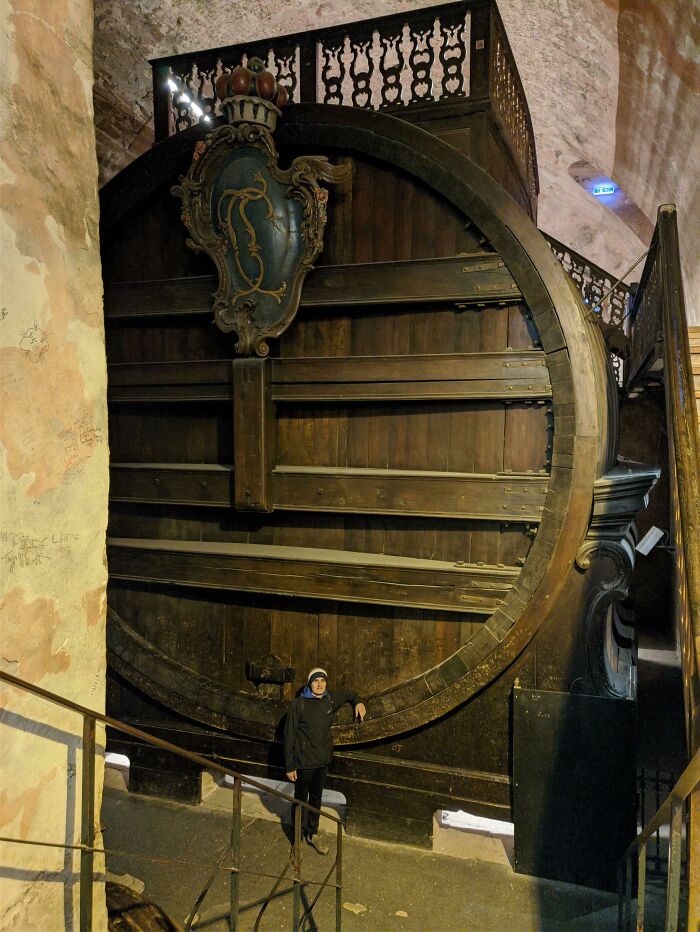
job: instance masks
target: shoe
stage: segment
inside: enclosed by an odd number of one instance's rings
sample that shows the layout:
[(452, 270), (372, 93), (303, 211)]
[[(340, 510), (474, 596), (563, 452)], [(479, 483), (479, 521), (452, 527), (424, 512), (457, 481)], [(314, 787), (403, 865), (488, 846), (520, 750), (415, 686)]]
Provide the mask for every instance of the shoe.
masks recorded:
[(329, 846), (317, 836), (307, 835), (305, 837), (307, 844), (316, 850), (319, 855), (327, 855), (329, 852)]

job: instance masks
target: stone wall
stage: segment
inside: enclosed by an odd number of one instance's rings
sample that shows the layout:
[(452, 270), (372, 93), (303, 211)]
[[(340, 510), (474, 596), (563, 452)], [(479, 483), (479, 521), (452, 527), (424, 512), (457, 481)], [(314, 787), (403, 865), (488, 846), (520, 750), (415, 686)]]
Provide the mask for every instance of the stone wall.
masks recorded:
[[(700, 85), (700, 6), (681, 0), (595, 0), (584, 4), (561, 0), (500, 0), (499, 4), (528, 99), (536, 136), (541, 185), (538, 223), (541, 228), (610, 272), (621, 274), (648, 247), (659, 204), (674, 202), (679, 206), (679, 231), (685, 276), (685, 289), (690, 319), (700, 323), (700, 272), (694, 259), (700, 248), (700, 227), (697, 222), (700, 195), (696, 181), (700, 167), (700, 122), (696, 100)], [(585, 192), (569, 174), (569, 168), (579, 159), (597, 166), (625, 191), (640, 221), (629, 223)], [(639, 280), (641, 266), (626, 281)]]
[(593, 163), (608, 175), (614, 158), (614, 133), (618, 94), (619, 67), (616, 40), (616, 14), (611, 5), (599, 0), (583, 4), (560, 0), (532, 3), (527, 0), (508, 0), (499, 6), (523, 83), (535, 131), (540, 178), (538, 221), (540, 228), (611, 273), (622, 273), (645, 248), (635, 233), (617, 216), (581, 187), (569, 173), (570, 165), (582, 160)]
[[(6, 0), (0, 7), (0, 39), (2, 123), (0, 129), (0, 328), (0, 669), (96, 710), (104, 709), (105, 669), (105, 540), (108, 482), (106, 376), (98, 231), (97, 167), (92, 112), (92, 0)], [(0, 682), (0, 835), (70, 844), (80, 842), (81, 717)], [(0, 864), (0, 929), (20, 930), (78, 929), (78, 852), (3, 843)], [(105, 928), (104, 886), (95, 887), (96, 928)], [(98, 759), (97, 785), (102, 788), (102, 771)]]
[(618, 105), (616, 113), (614, 175), (624, 179), (625, 189), (645, 213), (655, 221), (658, 206), (665, 203), (677, 203), (680, 245), (688, 315), (691, 323), (700, 324), (700, 264), (697, 259), (700, 248), (700, 184), (700, 105), (700, 3), (682, 0), (619, 0), (617, 34), (620, 62), (620, 83)]
[[(685, 256), (686, 288), (692, 318), (700, 324), (700, 306), (695, 306), (694, 295), (700, 293), (700, 273), (690, 261), (700, 246), (697, 206), (698, 119), (692, 108), (698, 89), (698, 5), (684, 0), (591, 0), (587, 4), (560, 0), (499, 0), (499, 5), (527, 95), (536, 136), (541, 182), (539, 227), (609, 271), (621, 274), (647, 247), (658, 205), (670, 201), (679, 203), (681, 244)], [(103, 182), (130, 161), (153, 139), (151, 73), (146, 59), (342, 23), (432, 5), (438, 0), (299, 0), (291, 6), (265, 0), (249, 5), (236, 0), (135, 0), (127, 6), (119, 0), (95, 0), (95, 55), (98, 152)], [(633, 226), (586, 193), (568, 172), (580, 160), (595, 165), (618, 183), (640, 210)]]

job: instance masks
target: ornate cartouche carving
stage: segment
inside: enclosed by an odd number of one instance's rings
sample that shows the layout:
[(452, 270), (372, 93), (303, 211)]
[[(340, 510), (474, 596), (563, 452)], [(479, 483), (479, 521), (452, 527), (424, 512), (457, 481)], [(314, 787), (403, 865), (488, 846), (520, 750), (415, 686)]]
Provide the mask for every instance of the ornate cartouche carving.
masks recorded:
[(327, 212), (328, 193), (319, 183), (337, 183), (349, 175), (348, 166), (334, 166), (323, 156), (304, 156), (296, 158), (287, 170), (279, 169), (277, 153), (271, 133), (280, 111), (273, 101), (282, 104), (285, 96), (257, 59), (251, 59), (248, 70), (240, 68), (226, 78), (225, 92), (249, 88), (264, 89), (266, 97), (233, 93), (222, 100), (229, 121), (197, 143), (189, 171), (171, 191), (183, 201), (182, 218), (189, 231), (188, 246), (210, 254), (219, 272), (219, 286), (214, 296), (214, 320), (224, 332), (236, 331), (236, 352), (243, 356), (269, 354), (268, 339), (284, 333), (298, 310), (302, 282), (322, 248)]

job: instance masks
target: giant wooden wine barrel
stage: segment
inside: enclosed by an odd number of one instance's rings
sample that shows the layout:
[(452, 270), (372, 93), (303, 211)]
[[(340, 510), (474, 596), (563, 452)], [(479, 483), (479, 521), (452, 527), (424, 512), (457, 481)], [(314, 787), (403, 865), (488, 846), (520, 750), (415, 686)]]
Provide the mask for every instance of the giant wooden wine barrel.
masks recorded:
[[(447, 143), (395, 117), (341, 107), (302, 104), (290, 107), (275, 135), (283, 164), (302, 153), (321, 154), (352, 169), (351, 178), (331, 189), (324, 250), (305, 282), (296, 319), (270, 347), (269, 384), (234, 373), (234, 339), (212, 325), (213, 264), (189, 248), (172, 187), (188, 169), (201, 128), (175, 135), (140, 158), (106, 187), (102, 200), (112, 468), (109, 556), (109, 711), (255, 773), (280, 773), (278, 727), (286, 706), (315, 664), (330, 670), (331, 685), (352, 686), (367, 698), (367, 721), (354, 725), (348, 713), (334, 729), (338, 752), (331, 779), (348, 796), (350, 828), (378, 832), (383, 811), (400, 811), (401, 828), (383, 829), (385, 836), (425, 839), (431, 812), (441, 804), (506, 816), (511, 812), (511, 697), (513, 685), (625, 696), (624, 644), (609, 607), (624, 593), (618, 547), (602, 548), (602, 538), (623, 537), (634, 509), (610, 517), (613, 486), (638, 492), (634, 470), (616, 467), (616, 392), (600, 331), (531, 220), (484, 170)], [(166, 775), (162, 760), (140, 771), (149, 788)], [(251, 437), (270, 462), (245, 459)], [(262, 511), (245, 507), (246, 497), (269, 503)], [(601, 487), (609, 504), (595, 505)]]

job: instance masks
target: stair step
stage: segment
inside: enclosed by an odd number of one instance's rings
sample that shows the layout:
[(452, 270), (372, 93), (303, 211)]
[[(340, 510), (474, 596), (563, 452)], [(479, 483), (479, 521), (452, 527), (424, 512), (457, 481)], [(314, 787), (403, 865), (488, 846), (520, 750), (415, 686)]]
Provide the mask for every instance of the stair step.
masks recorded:
[(692, 371), (694, 378), (694, 391), (698, 413), (698, 421), (700, 425), (700, 326), (689, 327), (689, 337), (692, 365)]

